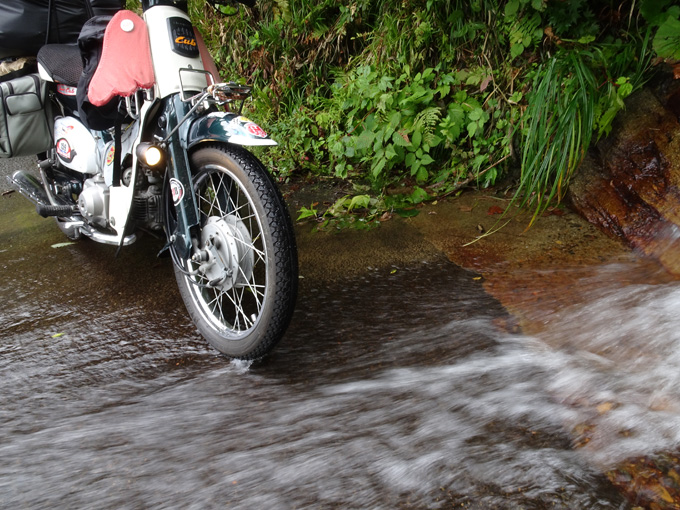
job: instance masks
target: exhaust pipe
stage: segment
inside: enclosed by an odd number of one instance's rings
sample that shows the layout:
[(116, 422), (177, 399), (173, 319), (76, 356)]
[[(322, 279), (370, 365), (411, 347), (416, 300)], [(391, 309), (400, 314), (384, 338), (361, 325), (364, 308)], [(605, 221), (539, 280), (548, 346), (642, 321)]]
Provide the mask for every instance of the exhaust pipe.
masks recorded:
[(77, 205), (55, 205), (50, 202), (48, 195), (42, 184), (36, 177), (29, 173), (19, 170), (7, 179), (14, 188), (36, 205), (36, 210), (39, 215), (43, 217), (53, 216), (64, 217), (68, 217), (78, 212)]

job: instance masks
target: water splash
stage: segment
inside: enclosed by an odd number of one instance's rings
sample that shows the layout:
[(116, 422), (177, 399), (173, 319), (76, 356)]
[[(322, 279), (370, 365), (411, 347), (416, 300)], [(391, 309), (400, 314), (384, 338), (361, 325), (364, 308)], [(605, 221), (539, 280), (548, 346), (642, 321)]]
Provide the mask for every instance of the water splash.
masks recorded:
[[(75, 301), (31, 308), (26, 300), (11, 306), (26, 315), (0, 343), (0, 394), (4, 395), (0, 416), (0, 488), (7, 506), (70, 508), (96, 505), (101, 508), (165, 507), (292, 508), (447, 508), (457, 504), (470, 508), (563, 508), (620, 509), (629, 507), (602, 472), (628, 456), (671, 450), (678, 446), (678, 380), (680, 331), (673, 316), (680, 302), (680, 290), (674, 284), (620, 286), (617, 271), (607, 267), (597, 289), (583, 301), (552, 315), (547, 332), (531, 337), (508, 333), (496, 319), (509, 319), (500, 306), (483, 293), (474, 275), (443, 264), (367, 276), (364, 280), (316, 289), (303, 288), (304, 295), (288, 336), (270, 359), (262, 363), (230, 362), (208, 349), (181, 314), (170, 321), (166, 310), (152, 311), (145, 302), (131, 306), (132, 293), (93, 322)], [(2, 324), (12, 324), (11, 314), (1, 314)], [(56, 330), (67, 333), (57, 339), (49, 336)]]

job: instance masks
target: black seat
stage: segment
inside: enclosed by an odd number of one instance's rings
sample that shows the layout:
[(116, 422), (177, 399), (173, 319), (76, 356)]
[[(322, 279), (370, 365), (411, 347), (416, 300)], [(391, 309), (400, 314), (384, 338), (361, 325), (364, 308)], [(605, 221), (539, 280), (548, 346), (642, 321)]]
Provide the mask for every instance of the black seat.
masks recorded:
[(48, 74), (55, 82), (70, 86), (76, 87), (83, 70), (83, 64), (80, 49), (78, 44), (49, 44), (44, 46), (39, 50), (37, 55), (38, 63)]

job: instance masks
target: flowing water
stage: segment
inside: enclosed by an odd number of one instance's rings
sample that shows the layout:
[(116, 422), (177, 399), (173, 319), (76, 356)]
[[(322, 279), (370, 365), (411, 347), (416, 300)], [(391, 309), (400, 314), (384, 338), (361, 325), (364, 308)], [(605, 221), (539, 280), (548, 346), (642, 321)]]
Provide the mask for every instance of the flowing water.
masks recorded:
[(27, 225), (0, 223), (0, 502), (0, 508), (184, 508), (284, 509), (305, 508), (565, 508), (620, 509), (632, 507), (603, 474), (626, 458), (676, 451), (680, 438), (680, 403), (677, 388), (680, 377), (680, 285), (671, 283), (620, 286), (621, 276), (632, 271), (628, 265), (606, 265), (596, 271), (596, 280), (584, 282), (583, 299), (551, 317), (548, 332), (531, 337), (517, 333), (505, 309), (485, 293), (478, 277), (445, 261), (370, 271), (363, 277), (322, 284), (304, 279), (292, 326), (276, 352), (262, 363), (230, 362), (209, 349), (195, 333), (177, 295), (169, 260), (153, 258), (159, 242), (144, 238), (115, 260), (112, 249), (86, 241), (67, 245), (52, 223), (39, 219)]

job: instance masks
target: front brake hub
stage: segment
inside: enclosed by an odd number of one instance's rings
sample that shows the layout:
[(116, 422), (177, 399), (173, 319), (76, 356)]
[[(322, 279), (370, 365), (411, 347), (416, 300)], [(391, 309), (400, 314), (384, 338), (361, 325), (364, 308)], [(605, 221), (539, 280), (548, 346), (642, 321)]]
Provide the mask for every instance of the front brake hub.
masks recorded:
[(217, 217), (210, 217), (202, 230), (201, 237), (201, 249), (194, 255), (193, 260), (200, 263), (198, 270), (207, 278), (211, 287), (226, 291), (234, 287), (241, 287), (247, 284), (251, 279), (254, 263), (254, 255), (250, 233), (244, 223), (233, 215), (229, 215), (223, 218)]

